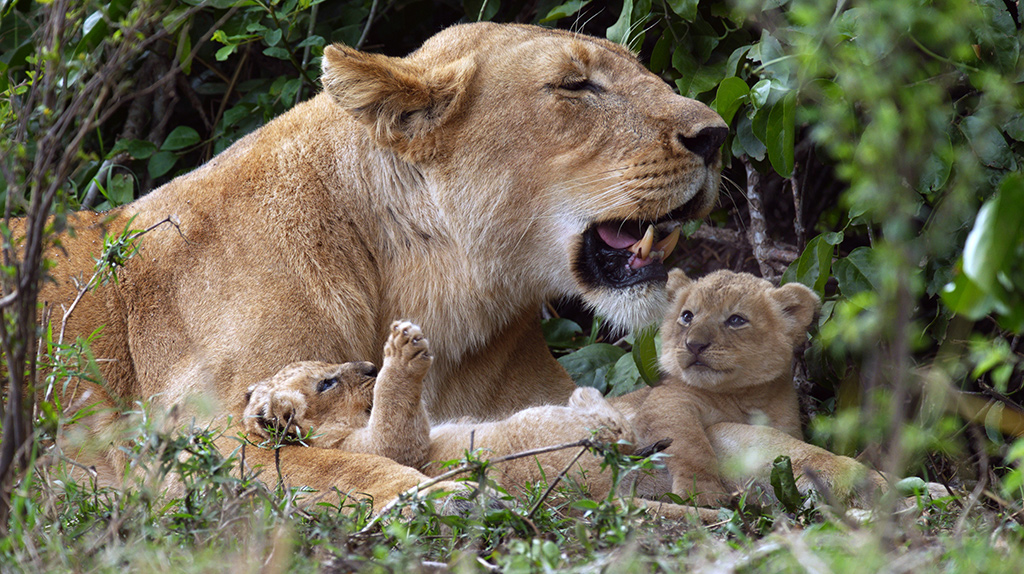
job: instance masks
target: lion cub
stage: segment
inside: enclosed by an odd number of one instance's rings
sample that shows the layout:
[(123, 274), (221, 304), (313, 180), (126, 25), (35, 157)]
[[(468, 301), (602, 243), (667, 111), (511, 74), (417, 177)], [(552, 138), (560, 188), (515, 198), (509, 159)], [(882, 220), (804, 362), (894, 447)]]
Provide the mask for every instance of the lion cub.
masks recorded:
[(718, 271), (694, 281), (678, 270), (670, 272), (668, 289), (672, 308), (661, 328), (663, 347), (660, 359), (663, 375), (661, 386), (636, 392), (615, 402), (629, 417), (641, 441), (672, 437), (673, 443), (665, 450), (667, 475), (640, 483), (641, 494), (652, 497), (668, 491), (702, 505), (715, 505), (727, 499), (729, 491), (720, 479), (718, 458), (706, 429), (721, 422), (763, 425), (778, 429), (797, 439), (801, 438), (798, 401), (792, 382), (792, 363), (795, 349), (804, 343), (809, 327), (820, 305), (817, 295), (801, 284), (789, 284), (776, 288), (769, 282), (749, 274)]
[[(430, 462), (460, 459), (471, 445), (488, 450), (491, 457), (517, 453), (530, 449), (588, 438), (596, 431), (598, 439), (606, 442), (625, 441), (622, 452), (630, 453), (635, 439), (628, 421), (593, 388), (576, 388), (566, 406), (540, 406), (528, 408), (500, 421), (459, 421), (430, 426), (421, 397), (423, 380), (432, 362), (428, 341), (417, 326), (409, 322), (395, 322), (384, 348), (384, 360), (379, 374), (372, 364), (356, 362), (337, 364), (302, 362), (290, 364), (270, 378), (248, 388), (244, 416), (246, 429), (250, 436), (269, 440), (281, 434), (310, 446), (381, 455), (435, 476), (446, 469)], [(561, 471), (577, 450), (546, 453), (502, 463), (496, 467), (499, 482), (509, 487), (530, 484)], [(579, 458), (577, 469), (588, 474), (600, 473), (600, 460), (592, 455)], [(594, 495), (603, 496), (609, 490), (600, 483)]]

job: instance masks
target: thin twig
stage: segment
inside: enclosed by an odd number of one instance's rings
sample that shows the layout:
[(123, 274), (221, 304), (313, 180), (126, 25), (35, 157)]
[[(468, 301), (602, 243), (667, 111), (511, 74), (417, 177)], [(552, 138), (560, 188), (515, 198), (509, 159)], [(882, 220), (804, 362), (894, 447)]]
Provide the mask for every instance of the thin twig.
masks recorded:
[(355, 49), (361, 49), (366, 39), (373, 22), (378, 4), (378, 0), (373, 0), (367, 20), (366, 24), (358, 41), (356, 44)]
[(766, 221), (763, 210), (760, 186), (760, 175), (749, 161), (743, 160), (746, 173), (746, 180), (747, 186), (746, 193), (750, 223), (749, 240), (762, 277), (770, 280), (774, 278), (775, 273), (768, 261), (769, 240)]
[(584, 446), (576, 455), (551, 482), (541, 496), (535, 503), (528, 513), (526, 519), (531, 520), (538, 509), (568, 472), (576, 463), (579, 459), (588, 449)]
[[(383, 507), (371, 521), (353, 536), (365, 535), (377, 524), (394, 508), (406, 500), (414, 497), (426, 489), (450, 478), (477, 468), (482, 463), (470, 462), (457, 467), (421, 483), (400, 494), (393, 500)], [(590, 439), (583, 439), (579, 441), (538, 448), (490, 459), (487, 463), (496, 464), (570, 448), (581, 447), (595, 447), (601, 444)]]

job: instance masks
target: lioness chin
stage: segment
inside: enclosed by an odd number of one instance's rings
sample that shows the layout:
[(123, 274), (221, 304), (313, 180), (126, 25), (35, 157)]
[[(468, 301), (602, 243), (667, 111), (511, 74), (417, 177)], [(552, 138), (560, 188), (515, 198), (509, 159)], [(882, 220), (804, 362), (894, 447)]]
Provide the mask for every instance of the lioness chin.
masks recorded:
[[(583, 35), (529, 26), (480, 23), (444, 29), (407, 58), (392, 58), (333, 45), (324, 49), (323, 92), (242, 139), (198, 169), (177, 178), (135, 202), (105, 214), (79, 213), (67, 221), (76, 231), (47, 253), (56, 263), (41, 298), (57, 308), (74, 300), (79, 278), (89, 277), (106, 229), (146, 228), (168, 217), (175, 225), (158, 226), (143, 238), (139, 253), (119, 273), (119, 280), (90, 292), (79, 302), (66, 326), (69, 339), (104, 329), (92, 346), (106, 384), (71, 384), (62, 404), (100, 403), (113, 409), (95, 423), (103, 427), (121, 416), (117, 408), (143, 397), (170, 406), (202, 394), (220, 405), (211, 422), (222, 425), (238, 420), (237, 397), (253, 382), (274, 374), (283, 363), (305, 360), (333, 363), (355, 360), (379, 361), (392, 320), (410, 318), (432, 334), (434, 361), (422, 392), (431, 421), (468, 416), (496, 418), (536, 405), (567, 403), (575, 385), (544, 346), (536, 310), (552, 297), (578, 296), (626, 328), (658, 318), (665, 304), (663, 258), (679, 236), (671, 232), (677, 221), (702, 217), (716, 201), (725, 122), (705, 105), (677, 95), (622, 46)], [(282, 449), (281, 468), (287, 483), (388, 499), (423, 478), (422, 473), (383, 458), (324, 449)], [(249, 454), (247, 462), (271, 467), (272, 453)], [(116, 477), (123, 462), (112, 447), (108, 461)], [(224, 451), (236, 445), (224, 438)]]

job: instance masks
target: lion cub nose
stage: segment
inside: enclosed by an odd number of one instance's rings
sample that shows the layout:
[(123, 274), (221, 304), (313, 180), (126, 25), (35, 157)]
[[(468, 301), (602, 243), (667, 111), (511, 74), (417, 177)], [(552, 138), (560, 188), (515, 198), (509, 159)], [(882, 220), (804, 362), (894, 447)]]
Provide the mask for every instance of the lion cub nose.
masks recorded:
[(358, 372), (365, 376), (372, 377), (377, 376), (378, 372), (377, 366), (372, 363), (366, 362), (360, 362), (357, 366)]
[(678, 133), (677, 137), (679, 141), (685, 148), (703, 159), (705, 165), (710, 165), (714, 159), (719, 149), (725, 140), (728, 134), (728, 129), (724, 127), (712, 126), (704, 128), (692, 137), (688, 137), (682, 133)]
[(687, 340), (686, 345), (687, 349), (695, 356), (699, 356), (708, 346), (709, 348), (710, 343), (704, 342), (693, 341)]

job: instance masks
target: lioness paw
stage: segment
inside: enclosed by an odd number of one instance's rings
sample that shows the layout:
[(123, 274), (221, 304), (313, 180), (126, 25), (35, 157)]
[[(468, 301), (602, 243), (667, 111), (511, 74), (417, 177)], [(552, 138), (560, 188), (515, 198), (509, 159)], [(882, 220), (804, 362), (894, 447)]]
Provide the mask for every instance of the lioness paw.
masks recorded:
[(408, 321), (395, 321), (392, 325), (391, 332), (384, 348), (384, 360), (391, 368), (398, 367), (413, 375), (424, 376), (431, 365), (433, 357), (429, 350), (429, 342), (418, 326)]

